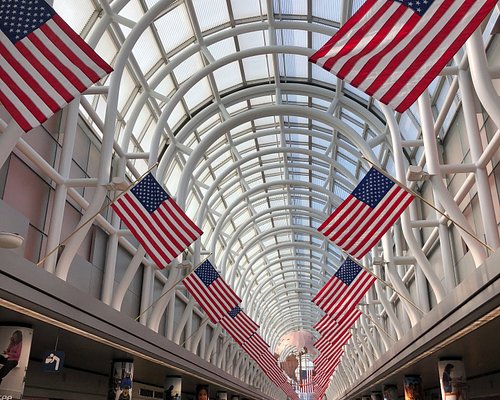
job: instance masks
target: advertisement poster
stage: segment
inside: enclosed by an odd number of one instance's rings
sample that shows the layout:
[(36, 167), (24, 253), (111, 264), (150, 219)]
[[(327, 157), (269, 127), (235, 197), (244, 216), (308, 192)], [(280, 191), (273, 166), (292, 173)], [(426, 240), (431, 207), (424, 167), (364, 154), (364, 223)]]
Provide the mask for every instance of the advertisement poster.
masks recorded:
[(166, 376), (164, 382), (164, 393), (163, 400), (181, 400), (182, 382), (182, 378), (179, 376)]
[(424, 400), (422, 382), (420, 376), (416, 375), (406, 375), (404, 378), (404, 388), (405, 400)]
[(438, 363), (442, 400), (467, 400), (466, 391), (466, 381), (465, 370), (463, 361), (457, 359), (453, 360), (440, 360)]
[(31, 345), (33, 332), (31, 328), (15, 326), (0, 326), (0, 398), (21, 399), (24, 388), (25, 376), (28, 364)]
[(124, 360), (122, 361), (115, 361), (113, 362), (110, 380), (110, 387), (108, 395), (108, 400), (128, 400), (132, 398), (133, 370), (133, 360)]
[(217, 392), (217, 400), (228, 400), (228, 397), (227, 392), (221, 391), (219, 392)]

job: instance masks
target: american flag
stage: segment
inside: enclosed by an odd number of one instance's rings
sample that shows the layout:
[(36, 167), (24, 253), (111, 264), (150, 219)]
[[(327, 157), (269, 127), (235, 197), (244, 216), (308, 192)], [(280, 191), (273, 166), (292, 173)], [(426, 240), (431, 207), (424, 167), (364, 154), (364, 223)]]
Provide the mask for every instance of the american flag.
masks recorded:
[(337, 318), (342, 317), (342, 314), (351, 312), (376, 280), (374, 276), (369, 273), (362, 267), (350, 258), (347, 258), (340, 268), (317, 294), (312, 301), (328, 314)]
[(219, 322), (221, 325), (237, 343), (241, 345), (243, 343), (255, 333), (259, 327), (248, 315), (243, 312), (239, 306), (236, 306), (226, 314)]
[(314, 329), (321, 333), (321, 338), (325, 337), (331, 339), (338, 333), (336, 332), (342, 332), (350, 328), (361, 315), (362, 313), (357, 309), (353, 309), (351, 312), (344, 314), (336, 319), (332, 318), (330, 315), (326, 314), (322, 317), (320, 321), (314, 325)]
[(208, 260), (206, 260), (197, 268), (182, 280), (185, 287), (207, 314), (211, 321), (215, 323), (219, 321), (227, 315), (227, 313), (239, 304), (241, 300), (231, 288), (226, 283)]
[(243, 349), (249, 356), (255, 360), (257, 360), (262, 353), (270, 353), (269, 346), (261, 336), (256, 332), (250, 337), (250, 338), (241, 345)]
[(302, 393), (312, 393), (313, 391), (313, 370), (311, 369), (300, 370), (300, 382), (299, 391)]
[(414, 198), (413, 195), (389, 178), (374, 168), (371, 168), (350, 195), (340, 205), (317, 229), (346, 252), (358, 259), (362, 258), (380, 239), (390, 228), (408, 206)]
[(150, 172), (144, 178), (115, 201), (111, 206), (157, 265), (160, 269), (165, 267), (189, 245), (202, 235), (202, 231), (188, 217), (165, 191)]
[(331, 358), (339, 349), (341, 349), (344, 344), (350, 339), (352, 335), (350, 331), (345, 331), (337, 337), (337, 339), (333, 341), (326, 340), (321, 342), (320, 346), (317, 342), (314, 346), (319, 352), (320, 350), (320, 355), (327, 358)]
[(416, 1), (412, 0), (367, 0), (359, 9), (323, 47), (310, 57), (310, 61), (317, 64), (342, 79), (400, 112), (410, 107), (460, 48), (497, 3), (497, 0), (477, 0), (473, 1), (439, 0)]
[(0, 8), (0, 101), (13, 118), (25, 132), (39, 125), (67, 104), (78, 94), (84, 91), (94, 83), (112, 71), (111, 67), (94, 52), (44, 0), (1, 0)]

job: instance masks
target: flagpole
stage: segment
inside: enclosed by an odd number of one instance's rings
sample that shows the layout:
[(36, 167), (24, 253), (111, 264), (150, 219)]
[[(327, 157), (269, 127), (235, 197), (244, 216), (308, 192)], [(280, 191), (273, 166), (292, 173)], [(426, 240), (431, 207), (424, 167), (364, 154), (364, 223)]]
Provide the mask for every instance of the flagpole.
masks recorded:
[(190, 339), (202, 329), (206, 323), (208, 323), (209, 318), (207, 317), (205, 317), (202, 321), (198, 329), (186, 338), (180, 345), (181, 347)]
[(395, 343), (396, 342), (398, 341), (392, 337), (392, 336), (388, 334), (388, 332), (384, 329), (370, 316), (364, 312), (358, 307), (357, 308), (358, 310), (373, 323), (377, 326), (378, 329), (382, 331), (385, 335), (392, 339)]
[(116, 198), (108, 204), (103, 206), (92, 216), (86, 221), (78, 227), (67, 237), (62, 241), (54, 248), (45, 255), (36, 265), (38, 267), (51, 255), (55, 252), (74, 235), (78, 232), (89, 223), (93, 221), (95, 217), (96, 217), (104, 210), (116, 201), (125, 193), (142, 179), (153, 169), (157, 166), (158, 162), (157, 162), (151, 167), (137, 179), (133, 182)]
[(413, 195), (418, 198), (432, 208), (441, 215), (447, 219), (465, 232), (489, 250), (493, 253), (496, 251), (486, 243), (484, 242), (473, 233), (450, 217), (447, 214), (440, 210), (432, 203), (413, 190), (397, 180), (391, 176), (385, 171), (370, 160), (363, 156), (360, 156), (370, 164), (378, 171), (404, 189)]
[[(371, 275), (388, 287), (390, 288), (402, 298), (411, 304), (412, 306), (423, 314), (425, 314), (423, 310), (410, 299), (409, 299), (393, 287), (393, 285), (386, 281), (381, 278), (362, 264), (360, 261), (356, 261), (357, 264)], [(347, 253), (351, 259), (355, 260), (356, 259)]]
[[(176, 288), (177, 284), (178, 284), (186, 277), (182, 277), (181, 279), (177, 281), (167, 290), (162, 294), (148, 307), (139, 314), (135, 319), (136, 321), (145, 313), (152, 307), (164, 296), (171, 291), (171, 290)], [(197, 266), (192, 268), (186, 276), (190, 274), (191, 273), (205, 262), (212, 254), (213, 253), (209, 253), (206, 258), (201, 261)]]

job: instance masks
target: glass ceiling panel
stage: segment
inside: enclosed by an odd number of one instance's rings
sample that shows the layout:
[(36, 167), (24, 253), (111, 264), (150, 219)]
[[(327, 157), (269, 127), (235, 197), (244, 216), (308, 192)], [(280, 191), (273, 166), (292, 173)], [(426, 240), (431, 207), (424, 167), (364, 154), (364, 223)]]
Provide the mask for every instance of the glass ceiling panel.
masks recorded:
[(341, 0), (331, 0), (327, 1), (321, 0), (312, 0), (312, 16), (336, 22), (340, 21), (341, 15), (341, 8), (342, 10)]
[(222, 67), (216, 70), (213, 74), (215, 79), (217, 83), (217, 88), (222, 91), (242, 84), (242, 78), (240, 68), (238, 62), (233, 62)]
[(96, 13), (95, 7), (92, 0), (80, 0), (78, 3), (78, 7), (76, 8), (73, 3), (66, 0), (53, 0), (53, 7), (57, 12), (76, 32), (80, 34), (83, 30), (89, 21), (92, 15)]
[(274, 9), (275, 13), (279, 14), (288, 15), (307, 15), (307, 0), (274, 0)]
[(162, 57), (160, 50), (155, 41), (153, 33), (151, 29), (147, 29), (141, 36), (137, 42), (137, 44), (133, 49), (133, 54), (141, 69), (145, 74), (152, 69), (154, 65), (158, 63)]
[(140, 4), (139, 0), (130, 0), (120, 11), (120, 16), (124, 17), (132, 21), (136, 22), (144, 15), (144, 11), (141, 4)]
[(181, 84), (188, 79), (195, 73), (203, 69), (204, 65), (200, 53), (195, 53), (184, 61), (178, 66), (173, 71), (178, 83)]
[(209, 83), (208, 78), (204, 78), (198, 82), (185, 94), (184, 98), (189, 109), (192, 110), (201, 103), (208, 100), (211, 97), (213, 97)]
[(196, 15), (202, 32), (229, 22), (229, 14), (227, 6), (226, 0), (210, 0), (210, 5), (208, 8), (206, 0), (191, 0), (195, 9)]
[(194, 34), (187, 10), (185, 4), (181, 4), (157, 20), (156, 20), (154, 24), (157, 29), (160, 39), (165, 51), (168, 53), (183, 43), (193, 38)]
[(265, 1), (259, 0), (244, 0), (246, 1), (238, 0), (230, 0), (231, 6), (235, 20), (256, 17), (263, 15), (267, 15), (266, 9), (266, 5)]

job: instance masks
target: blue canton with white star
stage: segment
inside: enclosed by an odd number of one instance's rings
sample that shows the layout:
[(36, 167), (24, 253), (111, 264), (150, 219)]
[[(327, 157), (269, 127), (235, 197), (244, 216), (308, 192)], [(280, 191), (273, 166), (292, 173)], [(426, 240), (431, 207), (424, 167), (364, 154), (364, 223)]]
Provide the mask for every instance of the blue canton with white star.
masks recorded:
[(55, 11), (43, 0), (0, 0), (0, 28), (13, 44), (23, 39), (29, 34), (37, 29), (44, 24), (55, 15)]
[(336, 278), (342, 281), (345, 285), (349, 286), (354, 280), (362, 269), (362, 267), (351, 259), (349, 257), (341, 266), (335, 274)]
[(207, 259), (206, 261), (201, 264), (194, 272), (207, 287), (220, 277), (218, 273), (212, 265)]
[(233, 309), (228, 312), (229, 316), (234, 319), (242, 310), (241, 309), (239, 306), (235, 306)]
[(353, 190), (352, 195), (372, 208), (375, 208), (377, 204), (381, 201), (395, 183), (393, 181), (382, 174), (374, 168), (371, 168), (355, 189)]
[(130, 190), (137, 199), (149, 213), (153, 213), (162, 203), (170, 198), (165, 191), (152, 175), (153, 174), (149, 173), (137, 184)]
[(403, 4), (412, 9), (422, 17), (432, 4), (434, 0), (394, 0), (396, 1)]

